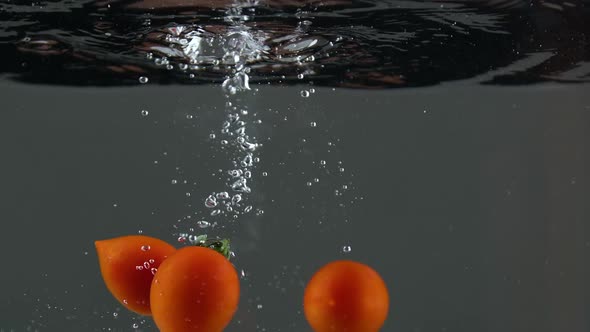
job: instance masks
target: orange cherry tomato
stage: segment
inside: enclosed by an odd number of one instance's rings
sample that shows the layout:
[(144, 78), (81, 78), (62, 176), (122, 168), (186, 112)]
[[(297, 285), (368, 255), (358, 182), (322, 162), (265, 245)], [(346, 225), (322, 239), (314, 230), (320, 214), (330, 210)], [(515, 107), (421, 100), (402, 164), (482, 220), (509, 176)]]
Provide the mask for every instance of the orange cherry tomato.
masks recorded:
[(386, 320), (389, 308), (389, 297), (387, 288), (383, 280), (376, 271), (366, 265), (351, 261), (335, 261), (321, 268), (308, 283), (304, 295), (304, 311), (306, 318), (315, 332), (378, 332)]
[(146, 236), (135, 235), (133, 236), (124, 236), (106, 240), (96, 241), (95, 246), (97, 251), (102, 277), (107, 287), (114, 297), (128, 309), (143, 315), (151, 315), (149, 298), (151, 283), (155, 273), (162, 262), (176, 251), (173, 246), (161, 240)]
[(222, 255), (211, 249), (203, 247), (184, 247), (168, 258), (159, 268), (152, 283), (150, 299), (154, 321), (161, 332), (221, 332), (230, 322), (237, 309), (239, 298), (239, 279), (236, 271), (232, 264)]

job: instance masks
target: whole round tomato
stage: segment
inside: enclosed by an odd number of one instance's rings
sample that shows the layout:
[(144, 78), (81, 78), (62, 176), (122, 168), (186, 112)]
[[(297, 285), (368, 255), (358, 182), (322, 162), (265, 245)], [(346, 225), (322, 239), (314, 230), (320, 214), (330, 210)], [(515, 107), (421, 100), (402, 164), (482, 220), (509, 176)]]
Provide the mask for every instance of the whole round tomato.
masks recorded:
[(226, 257), (207, 247), (184, 247), (168, 258), (160, 266), (152, 282), (150, 299), (153, 318), (161, 332), (221, 332), (230, 322), (237, 309), (239, 298), (239, 280), (236, 270)]
[(389, 308), (389, 297), (387, 288), (383, 280), (377, 272), (368, 266), (357, 262), (349, 261), (335, 261), (321, 268), (308, 283), (304, 295), (304, 314), (315, 332), (374, 332), (379, 331), (386, 319)]
[(153, 277), (161, 263), (177, 250), (171, 245), (156, 238), (138, 235), (113, 238), (95, 242), (100, 268), (104, 282), (112, 295), (128, 309), (143, 315), (150, 315), (150, 288)]

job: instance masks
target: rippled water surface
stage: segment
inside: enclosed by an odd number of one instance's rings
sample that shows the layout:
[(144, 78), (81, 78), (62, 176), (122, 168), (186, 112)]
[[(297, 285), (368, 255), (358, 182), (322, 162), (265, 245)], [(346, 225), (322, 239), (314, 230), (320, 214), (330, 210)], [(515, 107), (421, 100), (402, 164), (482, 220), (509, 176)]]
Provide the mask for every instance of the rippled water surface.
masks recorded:
[(222, 81), (229, 71), (235, 70), (235, 56), (223, 56), (228, 47), (237, 48), (238, 61), (247, 64), (251, 81), (294, 83), (301, 77), (322, 85), (372, 88), (429, 85), (445, 81), (477, 77), (478, 82), (494, 84), (521, 84), (544, 81), (586, 82), (590, 73), (587, 38), (589, 10), (587, 2), (580, 1), (557, 3), (541, 1), (427, 1), (197, 1), (16, 1), (4, 1), (0, 6), (0, 44), (3, 60), (0, 68), (5, 74), (18, 80), (64, 84), (103, 85), (137, 84), (142, 75), (152, 83), (197, 83)]

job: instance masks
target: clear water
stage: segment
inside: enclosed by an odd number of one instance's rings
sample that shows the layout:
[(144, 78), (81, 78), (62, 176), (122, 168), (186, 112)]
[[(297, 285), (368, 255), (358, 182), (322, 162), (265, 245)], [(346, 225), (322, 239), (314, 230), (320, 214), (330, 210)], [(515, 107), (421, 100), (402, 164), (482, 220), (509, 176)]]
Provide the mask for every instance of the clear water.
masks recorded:
[(227, 331), (309, 331), (301, 310), (303, 287), (316, 269), (331, 260), (347, 258), (369, 263), (383, 275), (391, 290), (391, 311), (383, 331), (541, 331), (589, 331), (587, 278), (590, 241), (587, 224), (587, 146), (590, 120), (588, 22), (588, 2), (456, 1), (143, 1), (3, 1), (0, 5), (1, 139), (0, 192), (4, 273), (0, 274), (0, 331), (157, 331), (149, 318), (132, 315), (114, 301), (101, 280), (92, 241), (136, 232), (159, 237), (180, 246), (194, 242), (203, 234), (230, 238), (242, 284), (240, 308)]

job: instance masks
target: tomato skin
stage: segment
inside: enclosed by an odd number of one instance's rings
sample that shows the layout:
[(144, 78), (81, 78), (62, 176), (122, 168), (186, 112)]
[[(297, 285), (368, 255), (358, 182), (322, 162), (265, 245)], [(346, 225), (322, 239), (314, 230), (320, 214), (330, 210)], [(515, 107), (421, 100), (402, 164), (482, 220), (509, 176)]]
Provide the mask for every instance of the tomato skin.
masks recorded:
[(221, 332), (230, 322), (237, 309), (240, 291), (238, 274), (232, 264), (222, 255), (212, 249), (201, 247), (184, 247), (164, 261), (158, 270), (152, 283), (150, 300), (152, 305), (153, 318), (160, 332)]
[(376, 271), (366, 265), (357, 262), (344, 260), (330, 263), (318, 270), (307, 284), (304, 295), (304, 312), (307, 320), (315, 332), (378, 332), (386, 320), (389, 308), (389, 295), (385, 283)]
[(149, 298), (151, 284), (155, 271), (164, 260), (176, 251), (175, 247), (157, 238), (139, 235), (119, 237), (105, 240), (95, 241), (102, 277), (108, 289), (119, 302), (128, 309), (142, 315), (150, 315), (151, 311)]

